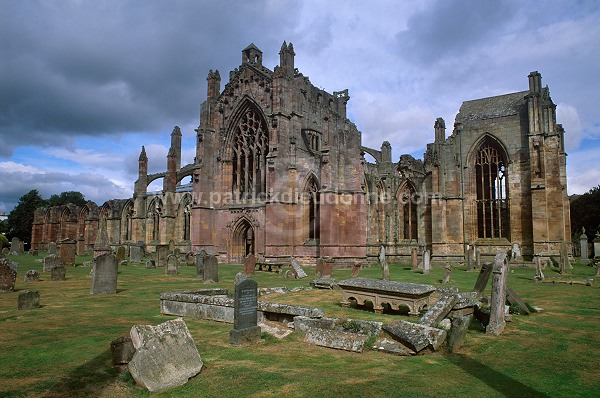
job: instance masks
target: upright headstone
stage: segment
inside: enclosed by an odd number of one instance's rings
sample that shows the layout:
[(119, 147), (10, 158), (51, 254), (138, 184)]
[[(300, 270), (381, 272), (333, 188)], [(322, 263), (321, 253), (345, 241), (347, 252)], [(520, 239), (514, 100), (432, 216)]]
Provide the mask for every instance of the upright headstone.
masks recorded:
[(140, 263), (142, 259), (142, 252), (141, 247), (136, 245), (132, 245), (129, 249), (130, 249), (129, 258), (131, 263)]
[(430, 253), (429, 249), (427, 249), (424, 251), (423, 258), (423, 274), (429, 274), (430, 270)]
[(600, 257), (600, 227), (596, 233), (593, 243), (594, 253), (594, 257)]
[(24, 247), (24, 242), (22, 241), (19, 242), (18, 252), (19, 254), (23, 254), (25, 252)]
[(572, 268), (568, 258), (568, 244), (566, 241), (562, 241), (560, 245), (560, 256), (559, 273), (561, 274), (565, 274), (567, 270)]
[(170, 254), (169, 256), (168, 254), (165, 270), (165, 274), (168, 275), (175, 275), (178, 273), (178, 269), (179, 263), (177, 256), (174, 254)]
[(470, 245), (467, 249), (466, 257), (467, 263), (467, 271), (473, 271), (474, 267), (473, 254), (473, 249)]
[(536, 255), (534, 259), (535, 273), (536, 271), (534, 279), (536, 281), (543, 281), (545, 277), (542, 270), (542, 263), (540, 255)]
[(53, 268), (58, 266), (62, 266), (62, 263), (59, 257), (55, 254), (47, 255), (44, 259), (43, 271), (46, 272), (50, 272)]
[(168, 245), (157, 245), (156, 248), (156, 267), (165, 267), (168, 254), (169, 254), (169, 249)]
[(511, 255), (511, 260), (514, 261), (520, 261), (523, 259), (521, 255), (521, 251), (520, 246), (518, 243), (514, 243), (512, 244)]
[(39, 254), (38, 250), (32, 249), (29, 251), (30, 255), (37, 257), (39, 256)]
[(48, 254), (51, 255), (56, 255), (57, 253), (57, 246), (55, 242), (50, 242), (48, 245)]
[(77, 242), (73, 239), (68, 238), (60, 241), (60, 257), (62, 265), (75, 265), (76, 246)]
[(498, 253), (495, 257), (492, 269), (492, 287), (490, 305), (490, 318), (489, 323), (486, 328), (486, 334), (499, 335), (503, 332), (506, 324), (505, 317), (506, 289), (506, 280), (508, 268), (508, 261), (506, 253)]
[(323, 274), (323, 270), (325, 265), (325, 259), (321, 257), (319, 257), (316, 262), (315, 275), (320, 278)]
[(449, 283), (452, 272), (452, 267), (449, 265), (445, 267), (445, 273), (444, 277), (442, 281), (443, 284), (447, 284)]
[(297, 259), (292, 257), (291, 262), (291, 266), (293, 271), (298, 279), (300, 279), (304, 278), (308, 276), (301, 266)]
[(76, 255), (78, 256), (82, 256), (86, 255), (86, 251), (85, 242), (84, 236), (81, 234), (77, 240), (76, 251)]
[(175, 242), (171, 239), (168, 244), (168, 250), (169, 254), (175, 254)]
[(16, 281), (17, 269), (17, 264), (13, 262), (6, 258), (0, 258), (0, 293), (14, 291)]
[(412, 248), (411, 259), (412, 263), (412, 269), (415, 270), (418, 268), (418, 252), (417, 248)]
[(260, 340), (261, 332), (261, 328), (257, 325), (258, 293), (256, 281), (247, 278), (240, 281), (235, 285), (234, 302), (234, 327), (230, 333), (230, 344), (236, 346), (249, 344)]
[(352, 271), (351, 276), (354, 277), (358, 277), (360, 273), (361, 265), (362, 265), (360, 261), (355, 261)]
[(152, 269), (156, 268), (156, 264), (155, 261), (156, 260), (150, 259), (146, 261), (146, 268), (148, 269)]
[(39, 272), (36, 270), (28, 270), (25, 275), (24, 282), (39, 282)]
[(481, 260), (481, 252), (479, 249), (475, 248), (475, 265), (477, 269), (481, 269), (482, 265)]
[(380, 246), (380, 250), (378, 260), (380, 265), (382, 269), (382, 279), (385, 280), (390, 281), (389, 266), (387, 262), (385, 250), (384, 245)]
[(201, 250), (195, 257), (196, 266), (197, 278), (202, 279), (204, 279), (204, 261), (208, 254), (203, 250)]
[(582, 233), (580, 236), (580, 253), (581, 251), (580, 264), (583, 265), (588, 265), (589, 263), (588, 242), (588, 238), (586, 234), (585, 233), (585, 228), (582, 229)]
[(19, 294), (18, 299), (18, 310), (26, 310), (38, 308), (40, 307), (40, 296), (39, 291), (24, 291)]
[(10, 252), (13, 253), (18, 254), (22, 254), (19, 252), (20, 248), (20, 242), (19, 238), (15, 237), (13, 237), (11, 241), (11, 245)]
[(185, 256), (186, 267), (187, 266), (191, 267), (195, 266), (195, 257), (193, 253), (194, 252), (187, 252)]
[(98, 256), (92, 272), (92, 284), (90, 292), (92, 294), (116, 294), (117, 281), (118, 265), (116, 258), (117, 257), (109, 253)]
[(64, 266), (62, 265), (58, 265), (60, 266), (53, 267), (50, 272), (51, 272), (51, 280), (54, 281), (62, 281), (66, 280), (66, 270)]
[(244, 261), (244, 274), (247, 275), (254, 275), (255, 273), (256, 263), (256, 259), (255, 255), (251, 253), (247, 255)]
[(94, 245), (93, 252), (93, 258), (95, 259), (99, 256), (105, 254), (111, 253), (111, 250), (108, 239), (108, 235), (106, 227), (106, 220), (99, 220), (99, 227), (98, 231)]
[(123, 246), (119, 246), (116, 251), (116, 253), (117, 263), (120, 264), (124, 259), (125, 261), (126, 253), (126, 248)]
[(330, 259), (326, 259), (325, 262), (323, 269), (322, 276), (322, 278), (331, 278), (332, 273), (334, 268), (334, 261), (331, 257)]
[(214, 282), (215, 283), (219, 281), (218, 272), (218, 260), (215, 255), (209, 254), (204, 259), (203, 275), (203, 279), (205, 283), (210, 283)]

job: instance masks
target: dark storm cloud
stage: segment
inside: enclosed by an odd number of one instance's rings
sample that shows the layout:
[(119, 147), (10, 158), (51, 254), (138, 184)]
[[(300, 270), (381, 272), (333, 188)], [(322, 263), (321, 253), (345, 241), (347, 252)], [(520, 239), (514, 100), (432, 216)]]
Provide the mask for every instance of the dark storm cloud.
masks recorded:
[[(256, 38), (262, 38), (260, 45), (275, 46), (285, 38), (285, 32), (294, 13), (294, 3), (247, 2), (177, 1), (57, 2), (37, 1), (4, 1), (0, 7), (0, 55), (3, 61), (0, 65), (0, 131), (1, 141), (0, 156), (8, 156), (13, 148), (25, 140), (41, 145), (68, 144), (70, 135), (108, 135), (131, 131), (159, 132), (197, 117), (199, 104), (205, 96), (207, 70), (240, 64), (240, 53), (220, 49), (243, 48)], [(287, 6), (289, 13), (268, 13), (271, 7), (279, 8)], [(272, 34), (263, 33), (267, 25)], [(229, 71), (221, 70), (223, 77)]]

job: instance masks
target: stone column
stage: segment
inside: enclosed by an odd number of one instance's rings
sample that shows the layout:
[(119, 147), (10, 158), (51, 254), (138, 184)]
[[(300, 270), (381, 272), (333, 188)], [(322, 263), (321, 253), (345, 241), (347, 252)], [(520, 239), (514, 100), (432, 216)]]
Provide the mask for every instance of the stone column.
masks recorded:
[(580, 250), (581, 254), (580, 263), (582, 265), (587, 265), (589, 264), (588, 247), (588, 238), (586, 234), (585, 233), (585, 228), (583, 228), (583, 231), (580, 237)]
[(497, 336), (503, 332), (506, 323), (505, 318), (506, 286), (506, 281), (508, 266), (508, 261), (506, 253), (498, 253), (495, 257), (492, 272), (493, 276), (492, 281), (491, 302), (490, 309), (490, 318), (488, 326), (486, 328), (486, 333)]

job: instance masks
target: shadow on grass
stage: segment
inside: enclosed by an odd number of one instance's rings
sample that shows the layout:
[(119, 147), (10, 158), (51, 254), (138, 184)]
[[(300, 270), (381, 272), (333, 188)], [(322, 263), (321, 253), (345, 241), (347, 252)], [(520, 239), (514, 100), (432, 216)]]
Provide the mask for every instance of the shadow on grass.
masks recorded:
[(550, 398), (549, 396), (534, 389), (485, 365), (478, 361), (461, 354), (454, 353), (448, 356), (449, 361), (456, 365), (472, 376), (477, 378), (501, 394), (508, 397), (515, 397)]
[(73, 370), (67, 375), (56, 383), (50, 390), (43, 395), (45, 398), (86, 397), (98, 396), (104, 388), (117, 379), (119, 375), (117, 371), (112, 365), (112, 354), (108, 348), (106, 351)]

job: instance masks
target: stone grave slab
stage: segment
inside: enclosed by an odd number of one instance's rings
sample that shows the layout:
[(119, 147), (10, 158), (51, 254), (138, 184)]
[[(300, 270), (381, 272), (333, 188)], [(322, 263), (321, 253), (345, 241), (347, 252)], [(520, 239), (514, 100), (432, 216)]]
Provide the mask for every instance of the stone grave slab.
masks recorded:
[(383, 325), (383, 329), (392, 335), (392, 337), (408, 347), (415, 352), (419, 352), (428, 347), (431, 347), (434, 351), (437, 350), (446, 339), (447, 335), (446, 331), (440, 329), (401, 320), (398, 320), (391, 324)]
[(292, 258), (291, 262), (291, 266), (293, 271), (298, 279), (300, 279), (304, 278), (308, 276), (301, 266), (297, 259), (293, 258)]
[(156, 267), (166, 267), (167, 257), (169, 254), (169, 249), (168, 245), (157, 245), (156, 248)]
[(486, 263), (481, 266), (480, 272), (477, 279), (473, 290), (480, 296), (483, 294), (487, 285), (489, 279), (492, 272), (492, 264)]
[(115, 254), (117, 259), (117, 263), (120, 264), (124, 259), (125, 261), (126, 253), (126, 248), (123, 246), (119, 246), (118, 248), (117, 246), (116, 252)]
[(48, 254), (51, 255), (57, 255), (57, 246), (55, 242), (50, 242), (48, 245)]
[(529, 315), (530, 313), (529, 309), (527, 306), (514, 290), (508, 286), (506, 286), (506, 300), (512, 305), (514, 305), (518, 307), (521, 315)]
[(440, 298), (421, 318), (419, 323), (426, 326), (433, 327), (437, 327), (440, 322), (447, 316), (457, 302), (457, 295), (445, 295)]
[(92, 284), (90, 292), (92, 294), (116, 294), (118, 266), (115, 255), (109, 253), (98, 256), (92, 272)]
[(155, 260), (150, 259), (146, 261), (146, 268), (148, 269), (152, 269), (156, 268), (156, 265)]
[(508, 270), (508, 261), (506, 253), (498, 253), (495, 256), (492, 272), (492, 287), (490, 305), (490, 319), (488, 324), (486, 327), (486, 334), (499, 335), (503, 332), (506, 324), (505, 315), (506, 289), (506, 281)]
[(315, 274), (318, 278), (322, 277), (325, 264), (325, 260), (322, 258), (318, 258), (316, 262), (315, 273)]

